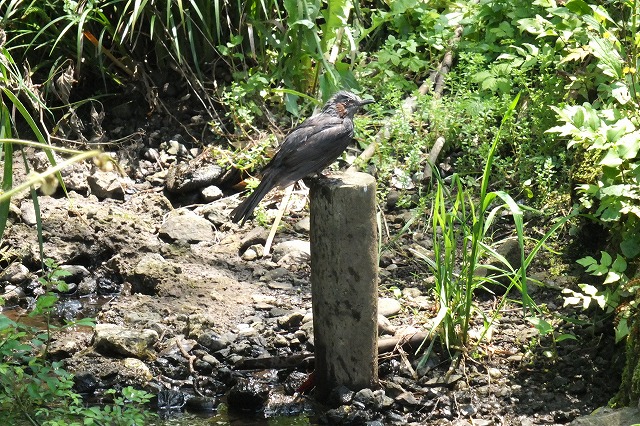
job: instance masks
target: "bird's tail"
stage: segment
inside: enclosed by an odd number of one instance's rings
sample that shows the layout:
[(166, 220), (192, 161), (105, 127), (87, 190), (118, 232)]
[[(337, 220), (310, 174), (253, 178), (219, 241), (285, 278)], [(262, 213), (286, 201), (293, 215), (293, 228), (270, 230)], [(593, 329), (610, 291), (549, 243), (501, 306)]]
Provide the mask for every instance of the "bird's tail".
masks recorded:
[(245, 222), (252, 213), (259, 203), (275, 185), (274, 180), (270, 173), (267, 173), (253, 193), (242, 202), (231, 212), (232, 222), (236, 223), (241, 221), (241, 227)]

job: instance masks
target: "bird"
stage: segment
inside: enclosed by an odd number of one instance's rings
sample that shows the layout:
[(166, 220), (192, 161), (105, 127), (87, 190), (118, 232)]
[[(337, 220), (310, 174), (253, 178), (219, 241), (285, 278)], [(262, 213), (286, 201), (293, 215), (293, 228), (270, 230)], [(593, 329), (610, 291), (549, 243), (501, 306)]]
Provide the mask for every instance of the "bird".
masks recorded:
[(320, 112), (308, 118), (296, 127), (287, 135), (274, 156), (261, 172), (262, 178), (260, 183), (253, 193), (235, 208), (231, 213), (232, 223), (241, 222), (242, 227), (259, 203), (269, 191), (276, 187), (284, 188), (307, 176), (320, 173), (337, 159), (348, 146), (352, 140), (354, 131), (353, 119), (355, 114), (362, 106), (375, 102), (371, 99), (363, 99), (351, 92), (343, 90), (338, 92), (327, 101)]

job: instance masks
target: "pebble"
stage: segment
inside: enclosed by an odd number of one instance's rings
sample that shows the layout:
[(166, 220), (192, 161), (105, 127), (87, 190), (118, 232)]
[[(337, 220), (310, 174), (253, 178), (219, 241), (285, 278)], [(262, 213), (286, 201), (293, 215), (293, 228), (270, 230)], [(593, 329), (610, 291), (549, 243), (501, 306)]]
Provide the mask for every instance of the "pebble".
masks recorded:
[(278, 325), (282, 328), (287, 328), (285, 329), (297, 327), (301, 325), (304, 314), (300, 312), (295, 312), (278, 318), (277, 321)]
[(310, 231), (310, 218), (311, 217), (307, 216), (294, 224), (294, 229), (298, 232), (308, 234)]
[(388, 335), (394, 335), (396, 331), (396, 329), (391, 323), (389, 319), (382, 315), (378, 314), (377, 320), (378, 334), (381, 335), (387, 334)]
[(218, 199), (222, 198), (223, 194), (222, 190), (218, 187), (214, 185), (211, 185), (206, 187), (201, 190), (201, 194), (204, 202), (209, 203)]
[(404, 405), (417, 405), (421, 402), (410, 392), (404, 392), (399, 395), (395, 397), (395, 400), (400, 403)]
[(284, 336), (282, 335), (276, 334), (274, 337), (273, 341), (273, 345), (276, 347), (288, 347), (290, 344), (289, 340)]
[(374, 394), (372, 390), (368, 388), (365, 388), (360, 390), (354, 395), (353, 400), (354, 402), (358, 402), (362, 403), (365, 407), (372, 407), (375, 401)]
[(401, 309), (401, 304), (397, 299), (391, 298), (378, 298), (378, 313), (383, 316), (388, 317), (395, 315), (399, 313)]
[(487, 370), (490, 377), (494, 379), (498, 379), (498, 378), (502, 377), (502, 373), (498, 368), (494, 368), (492, 367)]
[(189, 243), (193, 243), (203, 241), (210, 241), (214, 240), (214, 233), (210, 222), (187, 209), (178, 209), (170, 213), (165, 221), (161, 226), (159, 232), (159, 237), (165, 237), (174, 241), (185, 241)]

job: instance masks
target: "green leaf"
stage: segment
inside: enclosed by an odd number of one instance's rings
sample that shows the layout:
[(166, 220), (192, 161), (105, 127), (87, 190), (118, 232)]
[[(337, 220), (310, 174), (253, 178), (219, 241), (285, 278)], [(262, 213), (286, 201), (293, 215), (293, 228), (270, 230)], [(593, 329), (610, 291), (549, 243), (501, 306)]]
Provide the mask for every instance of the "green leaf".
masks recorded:
[(610, 254), (604, 251), (601, 251), (601, 257), (600, 264), (603, 266), (608, 267), (612, 264), (613, 260)]
[(629, 334), (629, 330), (627, 320), (626, 318), (621, 318), (618, 324), (615, 328), (615, 339), (616, 343), (617, 343), (623, 339)]
[(542, 336), (547, 335), (553, 332), (554, 328), (550, 323), (543, 319), (538, 317), (527, 317), (526, 319), (539, 331)]
[(591, 15), (592, 10), (588, 4), (583, 0), (569, 0), (565, 5), (565, 7), (575, 14), (580, 15)]
[(586, 268), (594, 264), (597, 264), (597, 260), (591, 256), (587, 256), (577, 260), (577, 263)]
[(554, 338), (557, 343), (565, 340), (578, 340), (578, 339), (574, 334), (566, 333), (567, 334), (562, 334)]
[(640, 245), (638, 239), (634, 238), (625, 238), (620, 244), (620, 248), (624, 256), (631, 259), (636, 257), (640, 252)]

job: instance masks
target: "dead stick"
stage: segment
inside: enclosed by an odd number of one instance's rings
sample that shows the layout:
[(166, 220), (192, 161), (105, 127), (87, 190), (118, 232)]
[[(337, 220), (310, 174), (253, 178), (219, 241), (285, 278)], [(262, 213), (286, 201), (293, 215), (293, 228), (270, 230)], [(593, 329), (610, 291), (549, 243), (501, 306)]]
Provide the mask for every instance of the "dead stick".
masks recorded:
[(378, 351), (380, 354), (393, 351), (398, 345), (408, 350), (417, 350), (424, 340), (428, 338), (429, 334), (428, 332), (418, 332), (412, 335), (407, 335), (388, 337), (379, 339), (378, 344)]
[(270, 231), (269, 235), (265, 243), (264, 252), (263, 256), (268, 256), (271, 248), (272, 243), (278, 228), (280, 222), (289, 203), (293, 188), (292, 184), (285, 189), (285, 193), (283, 197), (282, 202)]

